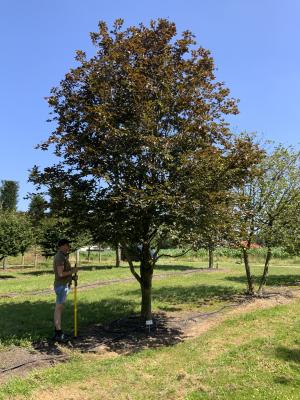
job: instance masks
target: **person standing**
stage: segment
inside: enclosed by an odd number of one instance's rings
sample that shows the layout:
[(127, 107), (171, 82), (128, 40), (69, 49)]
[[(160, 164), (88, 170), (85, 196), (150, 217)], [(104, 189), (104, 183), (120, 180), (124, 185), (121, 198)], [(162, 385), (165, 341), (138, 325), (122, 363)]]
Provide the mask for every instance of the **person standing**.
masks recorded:
[(55, 330), (53, 339), (56, 341), (65, 341), (65, 334), (63, 333), (61, 324), (62, 320), (62, 316), (64, 308), (64, 304), (68, 295), (72, 281), (72, 276), (77, 272), (77, 268), (75, 267), (72, 268), (69, 259), (70, 245), (70, 241), (66, 239), (60, 239), (57, 245), (58, 250), (55, 256), (53, 262), (53, 268), (55, 276), (54, 284), (54, 288), (56, 295), (56, 301), (54, 315), (54, 328)]

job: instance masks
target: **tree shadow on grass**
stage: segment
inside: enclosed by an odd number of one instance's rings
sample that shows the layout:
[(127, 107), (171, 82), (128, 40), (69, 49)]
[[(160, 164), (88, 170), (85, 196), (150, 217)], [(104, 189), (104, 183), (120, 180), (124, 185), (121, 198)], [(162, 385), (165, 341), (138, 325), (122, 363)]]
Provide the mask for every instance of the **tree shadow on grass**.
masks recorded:
[[(157, 301), (161, 303), (168, 303), (169, 306), (172, 306), (187, 303), (193, 303), (197, 306), (218, 301), (228, 301), (233, 299), (235, 295), (239, 294), (241, 292), (239, 290), (233, 287), (226, 287), (219, 285), (195, 285), (186, 287), (180, 286), (165, 287), (157, 288), (153, 288), (152, 292), (153, 296), (153, 300)], [(138, 296), (140, 292), (139, 290), (134, 290), (125, 293), (125, 294)]]
[(184, 265), (169, 265), (165, 264), (161, 265), (159, 264), (155, 266), (155, 270), (160, 271), (179, 271), (196, 270), (200, 270), (207, 271), (207, 269), (203, 267), (192, 266)]
[[(114, 298), (107, 298), (99, 301), (78, 303), (78, 325), (79, 333), (78, 338), (74, 339), (70, 335), (70, 341), (63, 345), (83, 351), (98, 352), (99, 348), (122, 353), (130, 353), (148, 347), (155, 347), (175, 344), (182, 340), (181, 335), (181, 330), (168, 325), (168, 320), (163, 314), (157, 315), (155, 329), (147, 330), (145, 324), (136, 313), (139, 308), (139, 297), (136, 302), (119, 300)], [(3, 346), (20, 345), (26, 341), (32, 343), (36, 351), (43, 354), (61, 356), (64, 352), (60, 345), (52, 341), (53, 331), (53, 318), (54, 304), (46, 301), (27, 301), (20, 303), (0, 303), (0, 342)], [(63, 330), (72, 335), (73, 329), (73, 306), (71, 302), (66, 302), (63, 318)]]
[[(269, 275), (267, 279), (267, 286), (295, 286), (300, 285), (300, 275), (295, 275), (288, 274), (284, 275)], [(224, 278), (229, 281), (237, 282), (245, 284), (247, 283), (247, 280), (245, 276), (228, 276)], [(261, 277), (259, 276), (253, 276), (254, 282), (255, 283), (259, 283)]]
[(295, 363), (300, 363), (300, 350), (299, 348), (295, 348), (293, 349), (282, 346), (278, 347), (277, 346), (275, 353), (277, 358), (287, 361)]
[(53, 275), (53, 270), (51, 269), (44, 269), (46, 270), (41, 270), (26, 272), (22, 272), (21, 270), (21, 274), (27, 276), (27, 275), (32, 276), (36, 276), (49, 275)]
[[(104, 266), (94, 265), (82, 265), (84, 266), (80, 266), (79, 271), (90, 271), (110, 270), (114, 267), (108, 265)], [(48, 268), (49, 269), (26, 272), (21, 273), (24, 275), (37, 276), (46, 275), (48, 274), (53, 275), (53, 270)]]
[(80, 272), (81, 270), (86, 271), (105, 270), (109, 270), (113, 269), (113, 266), (111, 265), (100, 265), (102, 266), (96, 265), (81, 265), (80, 268)]
[(16, 277), (12, 275), (4, 275), (0, 274), (0, 279), (6, 280), (7, 279), (15, 279)]
[[(150, 345), (173, 344), (181, 340), (181, 331), (173, 327), (168, 326), (167, 319), (162, 312), (156, 316), (157, 324), (157, 329), (150, 332), (150, 336), (146, 330), (144, 321), (140, 321), (136, 314), (140, 306), (140, 290), (135, 290), (127, 293), (136, 297), (135, 301), (110, 298), (102, 299), (98, 301), (78, 303), (78, 318), (79, 334), (84, 336), (73, 345), (86, 349), (101, 344), (115, 351), (138, 348), (138, 343)], [(25, 340), (39, 343), (43, 341), (48, 343), (47, 339), (53, 335), (53, 324), (54, 298), (53, 301), (43, 301), (3, 302), (0, 306), (0, 341), (4, 346), (11, 344), (19, 345)], [(211, 302), (231, 300), (239, 292), (235, 288), (216, 285), (194, 285), (188, 287), (176, 286), (153, 289), (153, 299), (161, 303), (162, 308), (166, 306), (178, 309), (178, 305), (186, 303), (193, 303), (197, 306)], [(67, 301), (63, 317), (63, 330), (71, 333), (73, 329), (73, 301)], [(118, 324), (111, 322), (118, 320)], [(126, 292), (121, 294), (126, 296)], [(53, 347), (49, 346), (50, 351)]]
[[(53, 335), (53, 325), (54, 297), (52, 301), (42, 301), (4, 302), (0, 304), (0, 339), (2, 344), (14, 343), (18, 344), (26, 339), (30, 341), (50, 337)], [(78, 310), (79, 326), (86, 326), (92, 323), (103, 323), (112, 319), (118, 318), (123, 315), (127, 315), (133, 313), (136, 309), (137, 304), (131, 301), (123, 301), (109, 298), (93, 302), (78, 302)], [(63, 317), (64, 330), (71, 332), (73, 328), (73, 302), (68, 300), (65, 306)]]

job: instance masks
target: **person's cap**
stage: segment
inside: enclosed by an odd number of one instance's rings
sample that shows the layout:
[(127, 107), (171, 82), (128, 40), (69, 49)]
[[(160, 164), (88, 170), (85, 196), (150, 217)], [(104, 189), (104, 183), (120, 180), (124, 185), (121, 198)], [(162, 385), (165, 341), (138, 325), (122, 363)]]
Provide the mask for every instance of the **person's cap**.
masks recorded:
[(67, 244), (70, 244), (70, 241), (67, 239), (60, 239), (57, 244), (58, 247), (60, 247)]

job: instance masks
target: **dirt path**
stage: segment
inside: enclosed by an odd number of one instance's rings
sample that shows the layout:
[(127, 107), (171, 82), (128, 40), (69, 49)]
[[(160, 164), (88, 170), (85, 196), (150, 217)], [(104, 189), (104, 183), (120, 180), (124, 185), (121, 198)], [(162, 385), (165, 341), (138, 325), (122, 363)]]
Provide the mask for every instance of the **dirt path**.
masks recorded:
[(67, 361), (74, 352), (94, 354), (100, 357), (107, 358), (139, 351), (146, 348), (155, 348), (168, 345), (169, 346), (198, 336), (224, 320), (233, 316), (259, 309), (267, 309), (279, 304), (288, 304), (300, 298), (300, 291), (281, 288), (279, 292), (277, 287), (276, 292), (268, 292), (264, 298), (251, 298), (241, 295), (232, 297), (229, 303), (214, 311), (205, 313), (196, 311), (190, 312), (177, 312), (159, 313), (154, 315), (155, 326), (149, 331), (144, 327), (137, 315), (113, 321), (107, 324), (101, 324), (90, 326), (75, 340), (70, 340), (66, 345), (59, 345), (50, 341), (44, 341), (33, 344), (33, 348), (29, 350), (24, 348), (13, 347), (6, 351), (0, 352), (0, 383), (4, 383), (10, 377), (27, 375), (32, 369), (54, 365), (58, 363)]

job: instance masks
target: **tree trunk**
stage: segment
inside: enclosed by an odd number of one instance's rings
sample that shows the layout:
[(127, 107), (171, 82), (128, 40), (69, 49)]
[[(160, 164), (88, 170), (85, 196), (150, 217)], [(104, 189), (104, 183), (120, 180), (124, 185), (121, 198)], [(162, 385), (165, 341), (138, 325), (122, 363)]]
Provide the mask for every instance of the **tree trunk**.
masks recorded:
[(141, 301), (141, 317), (146, 320), (152, 320), (152, 281), (154, 264), (151, 258), (150, 250), (150, 246), (144, 244), (142, 248), (141, 257), (140, 271), (141, 281), (140, 283), (141, 287), (142, 300)]
[(253, 281), (253, 279), (251, 275), (249, 260), (248, 254), (248, 250), (247, 248), (243, 248), (243, 257), (246, 274), (248, 287), (248, 293), (252, 295), (254, 294)]
[(90, 255), (91, 251), (89, 246), (88, 249), (88, 257), (87, 261), (90, 262)]
[(98, 258), (99, 264), (102, 260), (101, 259), (101, 246), (99, 242), (98, 247), (99, 247)]
[(116, 266), (117, 268), (120, 267), (121, 259), (121, 250), (120, 245), (121, 244), (117, 243), (116, 248)]
[(214, 249), (211, 245), (208, 250), (209, 260), (209, 269), (213, 269), (214, 267)]
[(22, 254), (22, 267), (24, 267), (25, 263), (25, 254)]
[(152, 319), (152, 284), (153, 270), (152, 266), (148, 265), (150, 266), (141, 265), (141, 292), (142, 296), (141, 305), (141, 317), (147, 321)]
[(268, 275), (269, 269), (270, 261), (272, 257), (272, 250), (269, 246), (267, 249), (267, 254), (265, 262), (263, 274), (261, 279), (258, 291), (259, 294), (261, 294), (263, 288), (266, 283)]
[(130, 253), (126, 247), (126, 245), (122, 244), (122, 247), (130, 267), (130, 271), (140, 284), (141, 290), (141, 318), (147, 321), (152, 320), (152, 307), (151, 303), (152, 297), (152, 283), (153, 271), (155, 263), (151, 257), (150, 250), (150, 246), (148, 245), (142, 247), (140, 263), (140, 275), (136, 272), (131, 258)]
[(38, 258), (37, 249), (37, 245), (35, 245), (35, 249), (34, 260), (34, 266), (36, 269), (38, 262)]
[(3, 257), (3, 270), (5, 270), (7, 266), (7, 257)]

